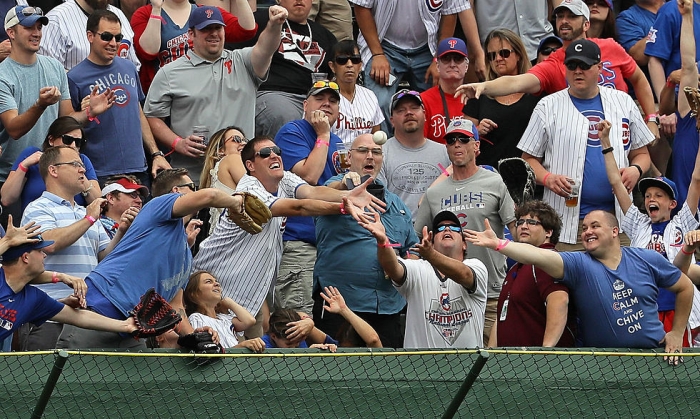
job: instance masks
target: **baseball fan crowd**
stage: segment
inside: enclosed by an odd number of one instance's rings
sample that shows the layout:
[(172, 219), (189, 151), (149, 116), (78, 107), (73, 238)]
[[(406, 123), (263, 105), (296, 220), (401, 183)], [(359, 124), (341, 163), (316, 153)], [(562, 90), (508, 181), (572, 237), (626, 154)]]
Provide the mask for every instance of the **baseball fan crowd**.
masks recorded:
[[(116, 0), (0, 0), (4, 29), (0, 37), (0, 197), (1, 204), (0, 335), (3, 350), (32, 351), (59, 348), (178, 348), (205, 350), (307, 347), (335, 351), (338, 346), (410, 348), (544, 347), (663, 348), (676, 365), (683, 347), (694, 346), (700, 323), (700, 268), (694, 258), (700, 244), (699, 64), (700, 0), (297, 0)], [(152, 287), (183, 319), (152, 338), (142, 339), (132, 309)]]

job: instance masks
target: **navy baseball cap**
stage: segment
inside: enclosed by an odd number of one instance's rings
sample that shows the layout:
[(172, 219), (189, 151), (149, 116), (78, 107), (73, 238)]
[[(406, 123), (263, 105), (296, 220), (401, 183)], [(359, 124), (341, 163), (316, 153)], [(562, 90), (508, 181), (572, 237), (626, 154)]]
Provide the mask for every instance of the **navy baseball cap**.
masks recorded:
[(310, 89), (307, 94), (307, 98), (311, 96), (314, 96), (321, 93), (325, 91), (329, 91), (334, 94), (339, 101), (340, 99), (340, 93), (338, 84), (336, 82), (327, 80), (319, 80), (314, 83)]
[(192, 11), (189, 20), (189, 26), (190, 28), (194, 27), (195, 29), (200, 30), (210, 25), (216, 24), (226, 26), (223, 20), (222, 14), (218, 8), (213, 6), (199, 6)]
[(591, 65), (599, 63), (601, 59), (601, 51), (597, 44), (587, 39), (580, 39), (571, 43), (566, 50), (564, 63), (567, 64), (573, 61), (579, 61), (589, 65)]
[(650, 177), (639, 180), (639, 188), (643, 196), (649, 187), (657, 187), (665, 191), (669, 196), (672, 200), (676, 200), (678, 196), (678, 190), (676, 184), (671, 180), (667, 178), (662, 176), (663, 177), (656, 177), (654, 178)]
[(2, 254), (2, 261), (9, 261), (19, 259), (24, 253), (44, 248), (54, 244), (54, 241), (50, 240), (45, 240), (39, 235), (35, 237), (40, 240), (36, 242), (27, 243), (9, 248), (6, 252)]
[(451, 222), (455, 225), (461, 228), (461, 223), (458, 217), (452, 212), (448, 210), (439, 212), (434, 218), (432, 225), (432, 233), (436, 233), (440, 223), (447, 221)]
[(563, 41), (558, 37), (554, 35), (551, 35), (544, 38), (540, 41), (537, 50), (538, 55), (542, 50), (546, 44), (551, 43), (557, 43), (561, 48), (563, 45)]
[(424, 106), (422, 99), (419, 92), (413, 90), (405, 89), (400, 90), (392, 96), (390, 109), (393, 113), (394, 110), (399, 104), (402, 100), (407, 99), (411, 99), (418, 103), (421, 107), (425, 107)]
[(4, 25), (5, 30), (19, 24), (25, 27), (32, 27), (39, 20), (44, 26), (48, 25), (49, 21), (47, 17), (43, 15), (42, 8), (23, 5), (19, 5), (10, 9), (5, 16)]
[(444, 39), (439, 43), (437, 53), (437, 57), (441, 57), (446, 54), (451, 53), (455, 53), (467, 57), (467, 49), (466, 45), (464, 41), (458, 38), (451, 37)]

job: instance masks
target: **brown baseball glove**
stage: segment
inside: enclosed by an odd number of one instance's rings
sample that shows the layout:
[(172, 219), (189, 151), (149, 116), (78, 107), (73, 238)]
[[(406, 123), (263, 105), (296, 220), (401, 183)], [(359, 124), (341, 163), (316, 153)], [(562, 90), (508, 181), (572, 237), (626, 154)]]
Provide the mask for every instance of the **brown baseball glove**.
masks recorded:
[(237, 192), (233, 195), (238, 195), (243, 197), (243, 211), (238, 213), (237, 209), (230, 208), (226, 211), (229, 219), (250, 234), (256, 234), (261, 232), (263, 228), (262, 226), (272, 218), (272, 214), (269, 208), (256, 196), (247, 192)]
[(694, 88), (689, 86), (687, 86), (683, 89), (689, 104), (691, 108), (691, 115), (697, 117), (700, 113), (700, 92), (698, 88)]

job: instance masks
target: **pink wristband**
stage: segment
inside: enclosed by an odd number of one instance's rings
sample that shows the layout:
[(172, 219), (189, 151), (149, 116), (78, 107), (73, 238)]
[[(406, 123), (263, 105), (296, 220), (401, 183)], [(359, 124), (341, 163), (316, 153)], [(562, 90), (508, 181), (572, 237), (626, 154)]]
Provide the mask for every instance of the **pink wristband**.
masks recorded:
[(324, 145), (328, 147), (330, 145), (329, 141), (328, 141), (318, 138), (316, 141), (316, 147), (319, 147), (324, 146)]
[(151, 14), (149, 17), (149, 19), (155, 19), (160, 20), (162, 24), (166, 24), (166, 22), (164, 18), (162, 16)]
[(546, 186), (546, 182), (547, 178), (551, 175), (551, 172), (548, 172), (544, 177), (542, 182), (544, 186)]
[(90, 106), (86, 107), (86, 116), (89, 122), (95, 121), (98, 124), (100, 124), (100, 122), (97, 116), (91, 116), (89, 110), (90, 112)]
[(397, 248), (401, 246), (399, 243), (392, 243), (388, 242), (384, 244), (378, 244), (377, 246), (380, 248)]
[(683, 254), (687, 255), (691, 255), (695, 252), (692, 251), (690, 252), (686, 252), (683, 248), (682, 246), (680, 250)]
[(501, 239), (503, 240), (499, 240), (499, 244), (498, 245), (495, 249), (497, 251), (499, 251), (506, 247), (511, 241), (507, 239)]
[(21, 162), (18, 166), (18, 167), (22, 172), (27, 173), (28, 171), (28, 170)]
[(52, 281), (50, 282), (54, 283), (54, 284), (59, 282), (60, 281), (58, 277), (58, 275), (56, 271), (55, 270), (52, 274)]
[(96, 219), (93, 217), (89, 215), (86, 215), (84, 218), (88, 220), (91, 226), (96, 222)]
[(341, 202), (340, 205), (340, 213), (344, 215), (348, 214), (347, 213), (346, 209), (345, 208), (344, 202)]

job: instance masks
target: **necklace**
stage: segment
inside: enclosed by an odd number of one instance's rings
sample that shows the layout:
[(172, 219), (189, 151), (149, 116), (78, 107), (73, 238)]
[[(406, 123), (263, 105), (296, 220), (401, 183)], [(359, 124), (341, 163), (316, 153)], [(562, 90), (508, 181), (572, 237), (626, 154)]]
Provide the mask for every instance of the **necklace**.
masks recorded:
[(306, 48), (302, 48), (297, 41), (294, 40), (293, 32), (290, 25), (289, 24), (288, 20), (285, 20), (285, 23), (289, 32), (291, 41), (295, 44), (298, 49), (303, 53), (307, 52), (310, 48), (313, 42), (313, 39), (310, 25), (307, 20), (306, 24), (309, 36), (309, 40), (308, 44)]

